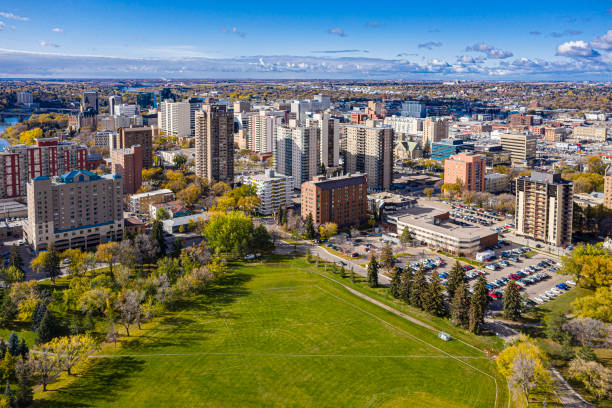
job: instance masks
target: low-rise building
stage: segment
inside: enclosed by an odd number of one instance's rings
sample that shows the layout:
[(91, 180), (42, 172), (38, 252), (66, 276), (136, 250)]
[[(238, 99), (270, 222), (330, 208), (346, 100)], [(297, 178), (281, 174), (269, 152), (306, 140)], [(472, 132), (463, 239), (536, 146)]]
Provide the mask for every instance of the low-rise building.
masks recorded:
[(257, 195), (261, 201), (259, 208), (259, 212), (266, 215), (274, 213), (281, 207), (286, 207), (290, 206), (293, 189), (293, 181), (291, 176), (277, 174), (272, 170), (266, 170), (264, 174), (249, 176), (245, 179), (245, 183), (254, 186)]
[(150, 204), (150, 216), (152, 219), (156, 219), (160, 209), (164, 209), (166, 211), (170, 218), (177, 218), (186, 216), (191, 215), (191, 211), (181, 203), (178, 201), (171, 201), (163, 203), (158, 203)]
[(608, 130), (606, 127), (588, 126), (578, 126), (573, 129), (573, 135), (574, 139), (582, 140), (584, 139), (593, 140), (598, 142), (602, 142), (606, 140), (608, 136)]
[(499, 193), (504, 192), (509, 190), (509, 185), (510, 179), (507, 174), (495, 173), (489, 173), (484, 176), (485, 182), (485, 187), (484, 191), (492, 193)]
[(162, 223), (162, 227), (164, 231), (170, 234), (189, 232), (191, 232), (192, 226), (195, 227), (199, 224), (202, 224), (208, 220), (209, 214), (205, 212), (206, 213), (201, 213), (165, 220)]
[(396, 144), (394, 150), (394, 160), (413, 160), (418, 159), (423, 157), (423, 150), (418, 142), (410, 141), (401, 141)]
[(438, 142), (433, 142), (431, 146), (431, 158), (437, 160), (446, 160), (450, 158), (450, 156), (455, 155), (461, 152), (474, 150), (474, 145), (467, 143), (460, 139), (445, 139)]
[(149, 213), (149, 208), (150, 204), (157, 203), (162, 203), (175, 200), (174, 194), (171, 190), (167, 189), (161, 189), (148, 192), (136, 194), (130, 196), (129, 201), (129, 207), (130, 211), (143, 214)]

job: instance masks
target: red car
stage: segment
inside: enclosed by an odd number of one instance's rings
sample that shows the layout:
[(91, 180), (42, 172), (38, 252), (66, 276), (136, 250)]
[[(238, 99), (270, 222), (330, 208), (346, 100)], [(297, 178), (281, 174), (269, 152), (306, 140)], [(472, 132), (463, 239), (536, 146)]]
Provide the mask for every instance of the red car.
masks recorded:
[(499, 299), (503, 296), (498, 292), (493, 291), (488, 293), (488, 296), (494, 299)]

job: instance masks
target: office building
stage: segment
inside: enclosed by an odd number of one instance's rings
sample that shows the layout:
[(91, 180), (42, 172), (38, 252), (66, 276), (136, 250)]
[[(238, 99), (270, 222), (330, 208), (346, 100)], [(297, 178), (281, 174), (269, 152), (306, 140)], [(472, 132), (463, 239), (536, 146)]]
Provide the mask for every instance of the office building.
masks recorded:
[(573, 182), (562, 179), (560, 174), (553, 174), (533, 171), (529, 177), (520, 177), (516, 179), (516, 210), (515, 214), (516, 234), (531, 239), (558, 247), (564, 247), (572, 244), (573, 194)]
[(273, 157), (276, 172), (288, 176), (292, 177), (294, 189), (299, 189), (303, 182), (310, 180), (318, 174), (319, 166), (319, 157), (318, 140), (319, 128), (312, 126), (308, 127), (302, 126), (293, 127), (285, 126), (276, 126), (275, 131), (275, 144)]
[(119, 104), (114, 107), (114, 114), (115, 116), (119, 116), (132, 117), (139, 114), (139, 109), (137, 105), (131, 104)]
[(247, 141), (248, 149), (254, 152), (265, 154), (266, 153), (272, 153), (274, 149), (274, 131), (275, 127), (284, 123), (285, 121), (285, 112), (260, 111), (258, 115), (252, 115), (248, 117), (248, 136)]
[(509, 117), (511, 127), (526, 127), (531, 126), (534, 124), (533, 117), (532, 115), (525, 115), (518, 113), (514, 114), (511, 114)]
[(251, 106), (250, 102), (246, 101), (235, 101), (233, 104), (233, 108), (234, 114), (250, 112), (251, 110)]
[(95, 91), (84, 91), (82, 95), (81, 106), (81, 112), (85, 112), (90, 109), (95, 113), (99, 113), (99, 108), (98, 93)]
[(112, 117), (113, 116), (117, 114), (116, 109), (116, 107), (122, 104), (122, 97), (119, 95), (113, 95), (109, 97), (109, 113)]
[(450, 158), (444, 161), (444, 184), (451, 184), (459, 183), (465, 191), (483, 192), (485, 188), (485, 160), (484, 156), (462, 152), (458, 154), (450, 156)]
[(217, 182), (222, 181), (233, 186), (234, 178), (234, 159), (233, 136), (234, 120), (233, 113), (227, 110), (227, 106), (219, 104), (204, 104), (201, 111), (195, 112), (195, 136), (196, 172), (197, 176), (205, 178), (212, 182)]
[(129, 210), (137, 213), (144, 214), (149, 213), (151, 204), (164, 203), (175, 200), (175, 195), (170, 189), (161, 189), (142, 193), (134, 194), (129, 197)]
[(419, 118), (426, 118), (426, 110), (425, 105), (417, 101), (407, 101), (402, 103), (401, 111), (401, 115), (406, 117)]
[(384, 122), (385, 125), (390, 125), (393, 129), (395, 134), (413, 135), (417, 135), (423, 131), (423, 120), (418, 118), (412, 117), (396, 116), (394, 115), (389, 117), (385, 117)]
[(430, 145), (435, 142), (438, 142), (444, 139), (448, 139), (448, 123), (447, 119), (431, 117), (426, 119), (423, 125), (423, 146)]
[(136, 103), (140, 108), (144, 109), (155, 106), (154, 105), (154, 94), (149, 92), (141, 92), (137, 94), (136, 99)]
[(418, 245), (424, 245), (436, 250), (440, 250), (461, 257), (474, 257), (478, 252), (498, 243), (498, 234), (487, 228), (472, 226), (467, 227), (458, 225), (451, 221), (449, 212), (438, 208), (417, 206), (410, 208), (404, 208), (400, 216), (390, 216), (397, 225), (397, 233), (400, 237), (406, 227), (411, 232), (413, 241)]
[(24, 236), (35, 253), (48, 248), (52, 242), (59, 252), (69, 248), (93, 249), (99, 244), (115, 239), (121, 240), (123, 233), (122, 187), (120, 175), (99, 176), (87, 170), (80, 170), (66, 173), (53, 179), (43, 176), (37, 177), (29, 181), (27, 185), (28, 219), (24, 226)]
[(431, 148), (431, 158), (437, 160), (445, 160), (449, 158), (453, 155), (466, 151), (474, 151), (474, 145), (472, 144), (465, 143), (460, 139), (444, 139), (440, 141), (432, 143)]
[(135, 127), (131, 128), (119, 128), (117, 136), (117, 146), (111, 146), (111, 149), (122, 149), (131, 148), (132, 146), (139, 145), (142, 147), (142, 168), (149, 168), (153, 167), (153, 149), (152, 145), (153, 133), (153, 129), (149, 127)]
[(385, 106), (384, 102), (368, 101), (368, 105), (365, 109), (365, 113), (369, 118), (374, 119), (384, 119), (385, 113)]
[(301, 215), (304, 220), (311, 214), (315, 225), (333, 222), (340, 226), (358, 226), (367, 221), (367, 174), (354, 174), (326, 179), (322, 176), (317, 176), (314, 180), (303, 183), (301, 187)]
[(363, 125), (349, 125), (345, 127), (347, 143), (345, 155), (345, 169), (346, 173), (363, 173), (367, 174), (368, 188), (376, 191), (390, 189), (392, 183), (393, 169), (393, 152), (394, 148), (393, 137), (393, 129), (389, 126), (384, 125), (379, 127), (375, 127)]
[(500, 193), (508, 191), (510, 186), (510, 179), (509, 175), (505, 174), (497, 173), (490, 173), (485, 175), (485, 192), (496, 193)]
[(169, 135), (180, 137), (182, 138), (191, 136), (191, 121), (190, 117), (191, 113), (191, 107), (189, 102), (176, 102), (165, 100), (159, 104), (158, 115), (158, 125), (161, 131)]
[(10, 146), (0, 153), (0, 198), (22, 197), (26, 195), (26, 185), (29, 180), (39, 176), (53, 177), (74, 170), (85, 170), (87, 165), (87, 147), (71, 142), (59, 142), (59, 138), (41, 138), (35, 140), (35, 145), (18, 145)]
[(160, 102), (167, 101), (174, 101), (175, 97), (175, 96), (170, 88), (163, 87), (159, 92), (159, 98)]
[(140, 188), (142, 184), (143, 154), (143, 148), (139, 145), (134, 145), (129, 148), (115, 149), (110, 151), (112, 173), (120, 176), (122, 180), (123, 190), (123, 194), (135, 194)]
[(603, 204), (607, 209), (612, 209), (612, 166), (608, 166), (605, 173), (604, 178), (604, 199)]
[(248, 176), (243, 183), (253, 185), (261, 202), (258, 210), (260, 214), (267, 215), (272, 214), (282, 207), (286, 208), (290, 206), (293, 190), (293, 184), (292, 177), (283, 175), (275, 174), (274, 170), (266, 170), (264, 174)]
[(329, 96), (323, 95), (315, 95), (315, 99), (309, 100), (296, 100), (291, 103), (291, 112), (295, 114), (297, 120), (301, 121), (305, 121), (307, 113), (314, 113), (321, 112), (329, 108), (331, 103)]
[(581, 140), (592, 140), (598, 142), (603, 142), (607, 139), (608, 135), (608, 130), (606, 127), (586, 126), (578, 126), (573, 129), (573, 135), (574, 139)]
[(548, 141), (549, 142), (560, 142), (564, 140), (565, 134), (565, 129), (561, 127), (546, 127), (545, 130), (544, 136), (544, 140)]
[(17, 98), (17, 104), (22, 105), (29, 105), (33, 103), (33, 94), (29, 92), (17, 92), (16, 96)]
[(188, 99), (188, 100), (190, 112), (190, 136), (194, 137), (195, 135), (195, 112), (196, 112), (202, 109), (203, 102), (202, 98), (196, 98), (195, 97)]
[(536, 157), (536, 150), (537, 138), (535, 135), (521, 134), (512, 134), (506, 133), (500, 135), (500, 140), (503, 151), (510, 154), (512, 165), (520, 165), (527, 166), (532, 164)]

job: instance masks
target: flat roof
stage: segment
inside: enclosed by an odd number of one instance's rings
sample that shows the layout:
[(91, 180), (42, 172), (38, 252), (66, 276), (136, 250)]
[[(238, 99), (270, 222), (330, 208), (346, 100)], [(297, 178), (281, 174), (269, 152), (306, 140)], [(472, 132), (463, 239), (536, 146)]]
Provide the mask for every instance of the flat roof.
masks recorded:
[(323, 190), (328, 190), (338, 188), (346, 187), (360, 184), (364, 184), (367, 182), (365, 174), (357, 173), (359, 174), (349, 174), (342, 176), (324, 179), (325, 180), (309, 181)]
[(173, 193), (172, 190), (168, 189), (161, 189), (157, 190), (135, 194), (131, 196), (131, 199), (137, 199), (155, 195)]

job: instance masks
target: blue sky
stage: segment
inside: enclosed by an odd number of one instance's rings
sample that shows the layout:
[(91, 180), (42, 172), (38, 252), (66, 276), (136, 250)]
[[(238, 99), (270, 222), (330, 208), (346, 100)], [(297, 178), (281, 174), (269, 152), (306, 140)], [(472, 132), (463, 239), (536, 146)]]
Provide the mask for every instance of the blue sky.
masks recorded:
[[(9, 1), (0, 2), (0, 76), (87, 76), (87, 64), (91, 65), (92, 76), (108, 76), (113, 70), (107, 60), (101, 70), (99, 57), (114, 57), (115, 71), (128, 76), (197, 76), (260, 77), (388, 77), (402, 79), (424, 79), (444, 77), (507, 79), (610, 79), (612, 64), (612, 0), (564, 1), (449, 1), (359, 2), (335, 1), (292, 2), (282, 1), (130, 1)], [(33, 64), (41, 65), (40, 71), (34, 70)]]

